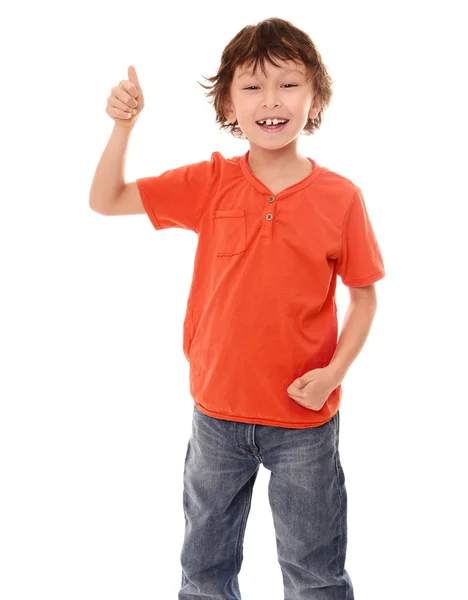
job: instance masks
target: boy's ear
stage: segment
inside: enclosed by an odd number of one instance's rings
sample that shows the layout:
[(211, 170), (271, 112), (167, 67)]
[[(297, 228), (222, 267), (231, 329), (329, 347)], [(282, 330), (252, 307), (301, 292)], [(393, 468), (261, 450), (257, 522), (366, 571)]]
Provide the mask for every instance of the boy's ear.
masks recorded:
[(235, 108), (232, 101), (231, 93), (229, 92), (226, 96), (224, 102), (224, 115), (227, 121), (231, 122), (233, 125), (237, 120)]
[(311, 105), (308, 115), (310, 119), (314, 120), (317, 116), (321, 109), (321, 104), (317, 95), (314, 95), (314, 100)]
[(235, 122), (236, 119), (235, 116), (234, 110), (232, 109), (232, 105), (230, 101), (227, 101), (224, 106), (224, 115), (227, 121)]

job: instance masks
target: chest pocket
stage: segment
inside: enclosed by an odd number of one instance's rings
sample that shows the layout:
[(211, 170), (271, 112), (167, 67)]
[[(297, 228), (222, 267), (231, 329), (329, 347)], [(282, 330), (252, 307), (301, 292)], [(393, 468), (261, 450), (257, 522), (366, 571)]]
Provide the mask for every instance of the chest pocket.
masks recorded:
[(219, 209), (214, 211), (213, 216), (214, 244), (217, 256), (228, 256), (242, 253), (246, 247), (246, 224), (245, 211), (242, 209)]

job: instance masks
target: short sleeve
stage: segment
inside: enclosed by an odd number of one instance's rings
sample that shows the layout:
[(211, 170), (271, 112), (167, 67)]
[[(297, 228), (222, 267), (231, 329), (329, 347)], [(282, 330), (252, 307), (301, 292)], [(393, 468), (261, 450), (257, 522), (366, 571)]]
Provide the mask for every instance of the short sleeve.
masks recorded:
[(203, 161), (186, 165), (166, 171), (159, 175), (137, 179), (136, 181), (143, 205), (155, 229), (163, 229), (175, 227), (197, 231), (205, 207), (209, 198), (215, 194), (219, 181), (219, 169), (218, 152), (213, 152), (210, 160)]
[(369, 285), (385, 277), (385, 270), (383, 260), (373, 228), (369, 217), (361, 190), (357, 188), (346, 214), (343, 225), (341, 253), (337, 260), (336, 267), (337, 274), (341, 277), (343, 284), (350, 287), (357, 287)]

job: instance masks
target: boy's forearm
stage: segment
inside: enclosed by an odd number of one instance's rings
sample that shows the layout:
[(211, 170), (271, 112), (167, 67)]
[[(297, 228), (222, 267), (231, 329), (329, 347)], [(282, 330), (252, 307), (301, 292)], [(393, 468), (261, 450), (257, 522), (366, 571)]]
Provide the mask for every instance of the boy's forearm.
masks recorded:
[(359, 354), (362, 349), (370, 331), (377, 307), (376, 298), (363, 298), (356, 300), (351, 300), (345, 315), (341, 331), (335, 352), (327, 368), (328, 368), (337, 382), (336, 386), (341, 384), (349, 368)]
[(111, 135), (97, 166), (92, 183), (89, 196), (89, 206), (94, 210), (99, 212), (114, 201), (125, 186), (125, 164), (129, 138), (134, 127), (126, 128), (114, 125)]

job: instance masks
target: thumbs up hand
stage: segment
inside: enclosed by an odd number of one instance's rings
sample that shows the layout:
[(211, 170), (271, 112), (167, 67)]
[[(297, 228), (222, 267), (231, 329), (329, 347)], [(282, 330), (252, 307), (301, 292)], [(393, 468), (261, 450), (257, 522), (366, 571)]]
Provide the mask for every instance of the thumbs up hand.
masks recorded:
[(116, 125), (126, 128), (133, 127), (139, 115), (144, 107), (144, 97), (134, 66), (128, 66), (128, 80), (122, 80), (119, 85), (112, 88), (111, 93), (107, 100), (106, 113), (115, 121)]

